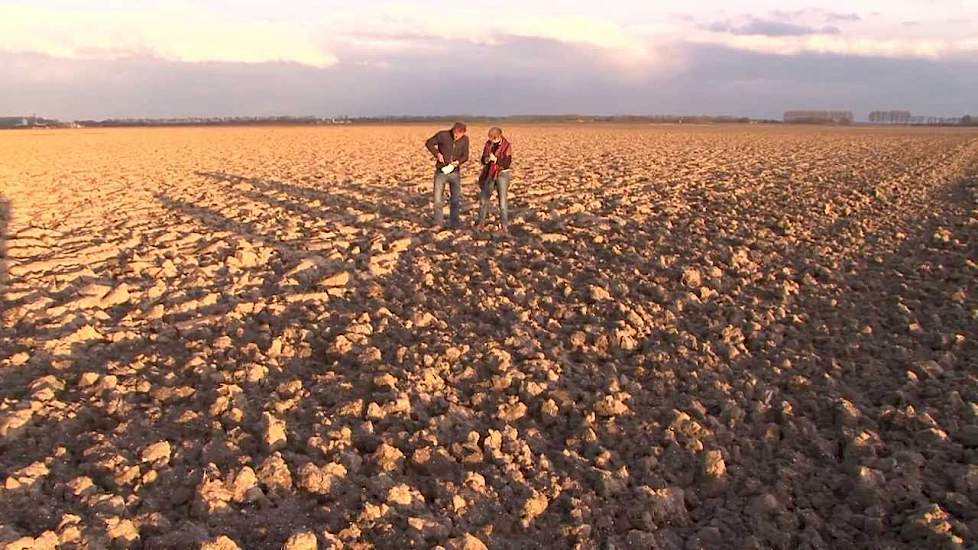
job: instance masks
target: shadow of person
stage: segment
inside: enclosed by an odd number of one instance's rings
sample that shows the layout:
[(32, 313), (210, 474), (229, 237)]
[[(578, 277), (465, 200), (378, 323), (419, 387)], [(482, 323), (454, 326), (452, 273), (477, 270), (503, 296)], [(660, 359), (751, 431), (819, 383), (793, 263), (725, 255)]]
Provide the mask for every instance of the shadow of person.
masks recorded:
[(253, 189), (244, 188), (237, 190), (243, 195), (253, 200), (266, 203), (270, 206), (283, 209), (295, 214), (357, 223), (373, 229), (387, 229), (383, 224), (392, 222), (424, 225), (428, 222), (426, 206), (428, 197), (415, 192), (414, 186), (402, 185), (397, 186), (373, 185), (351, 181), (331, 185), (325, 190), (299, 184), (265, 178), (251, 177), (214, 171), (199, 171), (194, 174), (224, 185), (249, 184)]
[(0, 194), (0, 301), (4, 300), (7, 287), (8, 267), (9, 260), (7, 254), (8, 229), (12, 213), (9, 201)]

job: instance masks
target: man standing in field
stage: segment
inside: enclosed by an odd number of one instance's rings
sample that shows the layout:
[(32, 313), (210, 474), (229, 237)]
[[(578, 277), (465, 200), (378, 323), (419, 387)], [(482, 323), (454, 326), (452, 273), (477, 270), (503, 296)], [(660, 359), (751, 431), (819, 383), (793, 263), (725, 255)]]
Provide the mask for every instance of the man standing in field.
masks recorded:
[(457, 121), (450, 130), (439, 131), (426, 141), (425, 145), (436, 161), (433, 192), (434, 206), (434, 224), (440, 226), (443, 222), (443, 197), (446, 181), (450, 184), (451, 195), (450, 206), (450, 227), (457, 228), (459, 224), (459, 215), (461, 207), (461, 178), (460, 167), (468, 160), (469, 152), (469, 141), (466, 135), (466, 124)]

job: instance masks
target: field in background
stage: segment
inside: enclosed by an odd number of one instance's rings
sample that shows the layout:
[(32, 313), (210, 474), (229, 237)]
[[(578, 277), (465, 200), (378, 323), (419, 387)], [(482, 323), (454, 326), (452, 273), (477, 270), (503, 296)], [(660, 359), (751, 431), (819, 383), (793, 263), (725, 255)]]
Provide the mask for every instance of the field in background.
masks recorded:
[[(505, 128), (515, 147), (511, 235), (474, 230), (476, 166), (465, 169), (463, 230), (439, 233), (429, 228), (432, 165), (422, 143), (437, 127), (119, 129), (0, 133), (0, 542), (28, 537), (101, 547), (189, 547), (231, 539), (244, 548), (301, 548), (313, 537), (324, 547), (487, 547), (772, 548), (915, 547), (978, 541), (978, 239), (978, 134), (964, 130), (540, 125)], [(486, 128), (471, 128), (472, 158), (479, 156)]]

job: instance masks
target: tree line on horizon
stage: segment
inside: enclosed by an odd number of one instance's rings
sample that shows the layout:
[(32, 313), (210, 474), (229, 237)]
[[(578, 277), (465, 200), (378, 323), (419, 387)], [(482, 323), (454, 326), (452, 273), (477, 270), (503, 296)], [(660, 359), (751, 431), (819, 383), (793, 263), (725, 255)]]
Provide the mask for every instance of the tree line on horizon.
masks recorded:
[[(203, 126), (236, 125), (308, 125), (410, 123), (449, 123), (456, 120), (464, 120), (472, 124), (501, 122), (518, 123), (639, 123), (662, 124), (773, 124), (789, 123), (800, 124), (827, 124), (846, 125), (854, 123), (851, 114), (847, 112), (842, 116), (835, 112), (825, 112), (839, 116), (817, 116), (815, 111), (786, 111), (784, 120), (754, 118), (723, 115), (609, 115), (605, 116), (568, 114), (558, 115), (520, 115), (498, 116), (474, 115), (431, 116), (395, 115), (364, 117), (326, 117), (300, 116), (240, 117), (141, 118), (64, 121), (34, 116), (14, 116), (0, 117), (0, 129), (103, 127)], [(959, 120), (958, 126), (978, 126), (978, 116), (964, 115)], [(933, 124), (943, 126), (954, 124)]]

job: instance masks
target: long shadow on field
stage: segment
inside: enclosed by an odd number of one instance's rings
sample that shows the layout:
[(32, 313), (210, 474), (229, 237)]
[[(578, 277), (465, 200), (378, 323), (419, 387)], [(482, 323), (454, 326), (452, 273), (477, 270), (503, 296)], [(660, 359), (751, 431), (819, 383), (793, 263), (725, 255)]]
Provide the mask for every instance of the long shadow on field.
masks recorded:
[[(7, 307), (8, 301), (7, 293), (9, 288), (9, 276), (8, 271), (10, 261), (8, 257), (7, 242), (9, 238), (8, 229), (12, 213), (10, 202), (0, 194), (0, 303)], [(0, 311), (0, 336), (6, 342), (11, 342), (14, 338), (7, 338), (6, 331), (8, 330), (6, 321), (3, 317), (3, 311)], [(5, 355), (15, 353), (11, 350), (0, 354), (0, 359), (6, 359)]]
[[(617, 298), (651, 305), (659, 328), (647, 333), (620, 311), (604, 311), (604, 330), (577, 356), (582, 376), (590, 364), (639, 382), (643, 389), (630, 392), (632, 408), (646, 411), (646, 423), (621, 422), (594, 431), (606, 446), (623, 454), (609, 464), (629, 466), (628, 480), (652, 487), (681, 486), (694, 524), (717, 527), (699, 534), (679, 520), (671, 536), (658, 522), (652, 530), (667, 538), (708, 541), (755, 539), (764, 547), (868, 545), (885, 535), (890, 544), (913, 546), (924, 539), (948, 543), (945, 529), (966, 540), (974, 533), (974, 503), (961, 496), (972, 488), (960, 477), (969, 475), (968, 402), (974, 402), (976, 345), (967, 335), (974, 323), (975, 285), (968, 258), (975, 258), (974, 226), (964, 205), (973, 204), (974, 180), (963, 179), (937, 189), (925, 202), (946, 218), (899, 219), (892, 221), (906, 230), (903, 245), (882, 255), (871, 237), (828, 258), (824, 252), (838, 246), (832, 228), (815, 228), (813, 241), (766, 250), (775, 258), (739, 275), (760, 274), (744, 286), (729, 287), (730, 266), (723, 265), (724, 276), (711, 282), (703, 270), (703, 257), (725, 264), (729, 245), (763, 246), (769, 237), (752, 235), (752, 230), (777, 228), (778, 213), (739, 234), (703, 243), (696, 237), (716, 235), (737, 212), (723, 207), (722, 197), (700, 210), (711, 213), (704, 227), (688, 232), (686, 224), (702, 222), (696, 214), (662, 216), (657, 223), (671, 222), (677, 232), (609, 217), (611, 228), (604, 243), (589, 242), (584, 252), (573, 237), (579, 230), (596, 228), (594, 212), (546, 220), (545, 230), (572, 235), (569, 241), (550, 244), (556, 256), (589, 267), (594, 277), (632, 272), (636, 277), (617, 280)], [(722, 450), (727, 463), (726, 489), (718, 493), (702, 476), (703, 446)], [(651, 525), (637, 512), (592, 502), (585, 508), (607, 510), (601, 521), (648, 530)], [(674, 265), (658, 267), (638, 243), (645, 241), (650, 248), (678, 255)], [(557, 318), (565, 331), (603, 326), (598, 319)], [(887, 208), (865, 208), (845, 225), (858, 226), (888, 213)], [(683, 268), (696, 267), (705, 282), (683, 291)], [(940, 506), (934, 525), (922, 528), (934, 505)], [(783, 513), (765, 512), (766, 503), (777, 502)], [(614, 467), (590, 475), (600, 478), (614, 473)], [(648, 473), (635, 465), (658, 464)], [(945, 243), (941, 227), (952, 230)], [(822, 267), (837, 262), (832, 272)]]
[(9, 261), (7, 257), (7, 253), (8, 227), (11, 215), (11, 207), (9, 201), (0, 194), (0, 301), (4, 300), (8, 282), (8, 276), (7, 271)]
[[(170, 213), (159, 223), (192, 224), (197, 232), (227, 234), (264, 244), (274, 252), (267, 264), (237, 267), (227, 260), (235, 251), (218, 247), (195, 258), (201, 266), (224, 265), (217, 269), (165, 281), (181, 291), (103, 311), (118, 322), (160, 307), (162, 316), (135, 331), (73, 343), (69, 353), (39, 354), (16, 375), (24, 383), (6, 387), (2, 394), (13, 401), (41, 403), (43, 391), (52, 391), (72, 410), (68, 419), (44, 406), (30, 416), (27, 432), (5, 441), (4, 456), (15, 460), (6, 465), (21, 485), (6, 494), (2, 518), (12, 529), (33, 534), (56, 528), (65, 512), (83, 517), (90, 543), (99, 547), (112, 535), (101, 516), (133, 521), (147, 547), (185, 547), (224, 532), (252, 547), (280, 547), (287, 536), (302, 526), (339, 533), (356, 524), (368, 531), (362, 537), (424, 546), (418, 532), (369, 532), (369, 522), (358, 520), (366, 490), (372, 502), (383, 502), (393, 481), (414, 479), (402, 470), (379, 476), (378, 465), (368, 457), (384, 442), (408, 451), (421, 444), (408, 439), (435, 416), (442, 421), (432, 429), (441, 442), (465, 441), (472, 423), (447, 400), (407, 387), (405, 391), (378, 385), (373, 378), (388, 371), (402, 381), (436, 372), (443, 386), (456, 376), (454, 362), (469, 362), (480, 344), (445, 353), (470, 332), (445, 321), (459, 315), (441, 287), (421, 284), (425, 274), (416, 268), (415, 246), (403, 250), (382, 276), (358, 269), (357, 262), (334, 266), (354, 273), (350, 284), (333, 292), (307, 286), (281, 288), (284, 273), (304, 254), (291, 242), (279, 241), (273, 228), (163, 194), (157, 198)], [(231, 482), (244, 466), (273, 468), (277, 460), (287, 461), (295, 483), (275, 489), (262, 481), (268, 498), (229, 504), (217, 487)], [(322, 463), (324, 458), (346, 464), (351, 480), (320, 496), (300, 487), (299, 472), (306, 463)], [(462, 483), (464, 468), (456, 464), (414, 484), (430, 503), (438, 499), (442, 483)], [(285, 420), (289, 442), (276, 453), (263, 442), (265, 411)], [(345, 196), (327, 206), (345, 209), (344, 223), (361, 223), (360, 233), (371, 225)], [(154, 467), (142, 459), (149, 444), (169, 441), (171, 458)], [(38, 513), (31, 487), (36, 483), (49, 483), (58, 497)], [(453, 244), (421, 234), (426, 253), (451, 253)], [(424, 330), (415, 326), (415, 310), (435, 312), (438, 317)], [(483, 510), (497, 505), (497, 500), (472, 493), (468, 501)], [(50, 465), (44, 481), (29, 479), (33, 463)], [(84, 462), (85, 482), (65, 477)], [(376, 224), (375, 228), (398, 238), (401, 232)], [(350, 531), (343, 538), (354, 542), (362, 536)], [(338, 209), (318, 213), (335, 219)], [(254, 283), (238, 289), (245, 278)]]
[(350, 182), (333, 184), (328, 191), (292, 183), (260, 178), (248, 177), (220, 172), (200, 172), (195, 174), (223, 184), (247, 183), (254, 187), (254, 191), (241, 191), (243, 195), (254, 200), (261, 201), (295, 214), (312, 216), (332, 220), (339, 219), (352, 223), (356, 222), (363, 223), (362, 214), (377, 214), (380, 218), (366, 222), (369, 227), (378, 228), (387, 219), (416, 223), (422, 225), (428, 222), (428, 199), (405, 187), (373, 186)]
[[(327, 526), (339, 532), (354, 518), (322, 511), (315, 496), (303, 499), (295, 486), (229, 514), (220, 513), (196, 492), (206, 477), (201, 465), (213, 464), (220, 473), (207, 475), (220, 481), (249, 464), (257, 471), (265, 458), (276, 455), (261, 442), (263, 411), (287, 417), (290, 445), (281, 451), (308, 463), (306, 440), (325, 436), (322, 418), (330, 418), (331, 405), (348, 389), (370, 387), (371, 371), (380, 364), (351, 369), (348, 359), (343, 368), (323, 369), (329, 343), (342, 335), (347, 324), (356, 323), (345, 304), (375, 305), (374, 289), (358, 287), (332, 297), (307, 289), (291, 292), (276, 288), (275, 281), (229, 292), (242, 273), (226, 267), (187, 293), (106, 311), (117, 319), (157, 306), (165, 307), (165, 315), (136, 333), (112, 340), (90, 339), (73, 345), (69, 353), (45, 357), (40, 353), (16, 375), (24, 383), (4, 388), (3, 396), (19, 401), (48, 387), (73, 409), (67, 420), (44, 408), (29, 417), (29, 436), (18, 433), (4, 439), (4, 455), (15, 460), (4, 465), (23, 486), (6, 492), (2, 509), (4, 526), (34, 534), (57, 527), (64, 512), (85, 517), (90, 545), (107, 546), (109, 534), (94, 513), (134, 520), (147, 547), (188, 547), (223, 531), (254, 547), (279, 547), (297, 526)], [(191, 220), (204, 231), (222, 231), (271, 243), (279, 252), (290, 248), (250, 223), (226, 217), (219, 212), (162, 195), (158, 198), (177, 220)], [(48, 476), (64, 496), (37, 510), (28, 466), (46, 463), (51, 470)], [(170, 441), (172, 459), (162, 468), (140, 465), (144, 448), (157, 441)], [(95, 486), (68, 484), (62, 473), (84, 460)], [(373, 451), (373, 437), (353, 422), (356, 443)], [(361, 495), (352, 492), (343, 509), (355, 513)], [(268, 277), (268, 272), (257, 266), (244, 269), (258, 279)], [(279, 383), (302, 380), (306, 387), (281, 389)], [(302, 406), (284, 405), (296, 392), (302, 393)], [(61, 336), (37, 333), (38, 342)], [(92, 377), (91, 385), (81, 380), (82, 373)], [(152, 470), (157, 479), (141, 478)], [(363, 335), (351, 334), (353, 342)]]
[[(666, 216), (678, 232), (608, 218), (605, 243), (543, 240), (533, 232), (468, 250), (470, 257), (480, 258), (482, 278), (473, 276), (472, 265), (451, 264), (445, 272), (477, 291), (454, 297), (467, 305), (449, 317), (461, 320), (484, 307), (487, 287), (497, 284), (514, 306), (509, 329), (456, 332), (464, 341), (497, 338), (517, 359), (520, 383), (498, 375), (489, 364), (476, 366), (471, 387), (488, 398), (472, 400), (477, 417), (468, 426), (504, 425), (494, 418), (515, 395), (531, 405), (539, 403), (527, 392), (527, 379), (542, 384), (549, 369), (558, 364), (564, 377), (557, 406), (569, 415), (553, 420), (532, 412), (516, 424), (528, 429), (530, 448), (596, 492), (566, 490), (538, 521), (539, 527), (564, 523), (572, 509), (589, 508), (596, 527), (613, 533), (612, 524), (656, 532), (662, 541), (703, 537), (754, 537), (766, 545), (786, 548), (827, 541), (832, 545), (867, 542), (876, 524), (898, 533), (927, 502), (924, 494), (893, 490), (895, 503), (868, 512), (865, 508), (878, 505), (874, 496), (842, 497), (861, 488), (852, 468), (887, 465), (859, 459), (857, 447), (876, 432), (850, 431), (864, 420), (839, 420), (843, 408), (877, 427), (882, 395), (894, 396), (884, 381), (895, 380), (885, 351), (911, 344), (880, 329), (865, 336), (859, 331), (878, 322), (879, 312), (864, 304), (899, 306), (899, 297), (886, 288), (890, 270), (916, 255), (935, 227), (920, 226), (889, 259), (880, 260), (869, 251), (850, 251), (835, 280), (816, 280), (824, 275), (812, 263), (827, 242), (798, 243), (795, 250), (777, 250), (781, 263), (760, 266), (767, 278), (754, 279), (748, 288), (722, 288), (720, 297), (683, 296), (682, 268), (696, 263), (687, 223), (699, 223), (702, 210), (712, 214), (707, 226), (724, 224), (725, 197), (719, 195), (685, 214)], [(621, 488), (684, 488), (690, 518), (657, 523), (630, 508), (603, 501)], [(629, 329), (629, 312), (603, 302), (587, 304), (587, 285), (607, 286), (621, 300), (656, 303), (659, 329), (643, 334)], [(638, 424), (622, 417), (611, 422), (578, 414), (623, 387), (631, 394), (632, 409), (657, 411)], [(703, 446), (724, 450), (730, 466), (725, 489), (705, 488), (698, 472)], [(565, 218), (546, 216), (537, 220), (546, 235), (573, 234), (573, 225), (594, 229), (595, 218), (616, 210), (616, 198), (608, 197), (603, 211)], [(653, 259), (641, 249), (651, 236), (660, 249), (680, 253), (672, 267), (650, 266), (634, 279), (620, 277)], [(761, 221), (761, 236), (745, 233), (731, 241), (705, 244), (760, 244), (780, 229), (778, 212)], [(932, 201), (950, 212), (961, 201), (962, 183)], [(930, 446), (939, 455), (961, 456), (960, 444), (950, 440)], [(497, 525), (496, 540), (520, 540), (517, 526)], [(768, 497), (787, 503), (781, 516), (758, 509)], [(959, 315), (944, 327), (966, 335), (968, 318)], [(314, 190), (290, 185), (291, 201), (300, 202)], [(952, 374), (939, 387), (968, 387), (968, 380)], [(508, 292), (507, 273), (532, 293)], [(699, 534), (690, 525), (714, 524), (719, 531)], [(926, 297), (921, 308), (942, 308), (946, 302)], [(701, 254), (723, 259), (726, 249), (700, 250)], [(946, 280), (920, 280), (921, 285), (944, 288)], [(931, 483), (941, 483), (935, 469), (922, 474)], [(641, 384), (641, 389), (617, 382), (622, 375)], [(894, 448), (909, 437), (901, 425)], [(901, 454), (884, 446), (882, 459)], [(816, 231), (820, 239), (831, 238), (832, 229)], [(878, 210), (859, 212), (863, 223)], [(519, 316), (523, 306), (540, 313)], [(861, 364), (878, 365), (859, 372)], [(793, 495), (804, 485), (805, 496)]]
[[(651, 336), (672, 357), (687, 355), (691, 346), (701, 347), (694, 355), (702, 368), (717, 353), (723, 360), (711, 367), (710, 383), (720, 382), (731, 390), (719, 393), (699, 379), (683, 379), (668, 392), (685, 400), (721, 405), (706, 412), (734, 430), (710, 428), (727, 461), (729, 478), (736, 488), (725, 493), (726, 500), (696, 498), (695, 520), (717, 522), (723, 533), (741, 538), (749, 534), (765, 545), (787, 548), (806, 544), (863, 547), (884, 539), (887, 544), (914, 546), (924, 540), (950, 544), (952, 535), (968, 541), (974, 534), (974, 503), (962, 496), (973, 488), (960, 477), (969, 475), (974, 418), (965, 403), (974, 401), (978, 345), (965, 335), (973, 331), (976, 287), (969, 258), (975, 258), (975, 227), (966, 206), (974, 203), (976, 181), (967, 177), (939, 189), (925, 202), (946, 216), (897, 221), (910, 229), (899, 248), (882, 254), (873, 239), (866, 238), (863, 249), (844, 250), (840, 258), (822, 256), (831, 234), (788, 252), (782, 264), (762, 265), (760, 272), (780, 276), (754, 281), (750, 289), (721, 289), (719, 300), (693, 300), (677, 320), (678, 336), (665, 331)], [(678, 408), (702, 423), (703, 410), (687, 402)], [(857, 226), (882, 212), (869, 207), (848, 225)], [(781, 514), (763, 511), (763, 499), (779, 503)], [(731, 346), (742, 349), (735, 357), (721, 357)], [(819, 267), (842, 259), (834, 272)], [(698, 461), (689, 456), (688, 470), (696, 470)]]
[[(289, 212), (295, 215), (348, 223), (383, 231), (390, 231), (389, 223), (407, 223), (422, 228), (431, 225), (431, 198), (429, 193), (418, 194), (413, 184), (405, 183), (393, 187), (389, 185), (372, 185), (351, 181), (333, 183), (326, 189), (265, 178), (251, 177), (222, 172), (198, 171), (197, 175), (221, 184), (248, 184), (254, 189), (237, 191), (243, 196)], [(478, 189), (465, 187), (462, 193), (470, 195), (463, 199), (463, 216), (473, 216), (478, 206)], [(514, 219), (527, 211), (521, 197), (511, 197), (510, 212)], [(364, 216), (377, 216), (365, 221)]]
[[(248, 548), (278, 548), (296, 530), (328, 531), (350, 544), (429, 547), (470, 532), (496, 547), (563, 547), (609, 543), (625, 547), (685, 547), (837, 548), (870, 546), (877, 540), (908, 547), (976, 531), (968, 449), (959, 438), (975, 395), (975, 342), (969, 337), (978, 290), (965, 262), (976, 255), (975, 227), (960, 209), (969, 181), (934, 199), (935, 209), (956, 214), (940, 222), (953, 236), (934, 242), (935, 226), (913, 221), (904, 245), (881, 258), (862, 250), (831, 276), (810, 268), (821, 243), (801, 246), (757, 267), (761, 276), (735, 287), (720, 279), (690, 286), (682, 273), (708, 256), (726, 258), (728, 242), (692, 241), (704, 234), (680, 229), (700, 222), (704, 212), (662, 213), (641, 224), (621, 215), (612, 196), (595, 212), (549, 216), (542, 208), (510, 238), (423, 230), (428, 208), (406, 192), (354, 185), (329, 191), (222, 174), (230, 187), (227, 208), (203, 206), (176, 194), (157, 195), (167, 214), (158, 222), (196, 233), (260, 244), (255, 261), (241, 261), (234, 243), (195, 247), (195, 266), (167, 280), (164, 295), (103, 311), (118, 324), (161, 306), (160, 317), (110, 336), (75, 343), (67, 354), (34, 358), (0, 394), (8, 402), (38, 405), (25, 431), (3, 442), (4, 466), (21, 487), (8, 483), (0, 503), (0, 523), (28, 534), (56, 528), (65, 512), (81, 516), (95, 547), (108, 545), (112, 521), (133, 520), (145, 548), (185, 548), (224, 533)], [(292, 283), (286, 274), (313, 255), (301, 239), (282, 240), (282, 225), (297, 220), (355, 244), (319, 266), (315, 278)], [(284, 421), (287, 440), (273, 449), (265, 442), (264, 412)], [(727, 472), (715, 481), (704, 476), (704, 456), (720, 450)], [(523, 524), (525, 502), (536, 493), (548, 496), (546, 511)], [(161, 439), (170, 443), (170, 460), (143, 462), (144, 450)], [(248, 482), (246, 466), (258, 471), (260, 493), (235, 494), (235, 481)], [(422, 496), (406, 506), (387, 497), (402, 482)], [(323, 287), (319, 281), (341, 270), (351, 274), (345, 286)], [(932, 530), (921, 518), (931, 502), (941, 507)], [(39, 462), (50, 472), (33, 482), (26, 467)], [(239, 209), (238, 196), (263, 205), (261, 212)], [(347, 471), (333, 478), (317, 468), (334, 463)], [(38, 504), (34, 482), (56, 496)], [(654, 263), (660, 250), (676, 257), (668, 266)], [(44, 388), (72, 412), (61, 416)], [(705, 235), (725, 222), (723, 214), (707, 223)], [(389, 263), (373, 271), (375, 256), (387, 256)]]
[[(821, 281), (824, 285), (802, 285), (791, 310), (799, 318), (781, 333), (788, 368), (778, 376), (773, 401), (785, 399), (792, 405), (788, 414), (797, 418), (791, 433), (783, 431), (778, 439), (787, 444), (776, 453), (778, 464), (794, 471), (795, 496), (788, 496), (784, 480), (770, 474), (766, 482), (782, 485), (777, 490), (778, 499), (792, 501), (795, 514), (815, 510), (822, 526), (820, 537), (832, 547), (846, 542), (859, 547), (878, 545), (952, 544), (953, 535), (968, 542), (976, 539), (975, 502), (964, 495), (974, 491), (974, 483), (963, 482), (972, 470), (975, 441), (966, 435), (976, 419), (965, 404), (978, 398), (978, 343), (965, 335), (973, 331), (978, 292), (970, 259), (976, 257), (976, 231), (966, 207), (978, 198), (978, 180), (971, 176), (952, 184), (930, 203), (953, 216), (929, 220), (906, 237), (901, 247), (883, 258), (870, 251), (857, 256), (844, 268), (841, 280)], [(825, 291), (826, 281), (834, 291)]]

